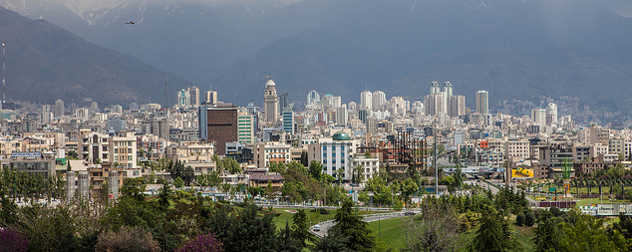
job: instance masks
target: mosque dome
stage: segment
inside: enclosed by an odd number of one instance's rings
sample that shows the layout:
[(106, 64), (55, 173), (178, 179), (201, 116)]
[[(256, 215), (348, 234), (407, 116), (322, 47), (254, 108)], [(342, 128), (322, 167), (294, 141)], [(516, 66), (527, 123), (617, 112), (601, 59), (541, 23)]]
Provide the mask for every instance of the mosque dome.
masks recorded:
[(351, 138), (348, 134), (341, 131), (339, 131), (334, 134), (332, 138), (336, 141), (346, 141), (351, 140)]

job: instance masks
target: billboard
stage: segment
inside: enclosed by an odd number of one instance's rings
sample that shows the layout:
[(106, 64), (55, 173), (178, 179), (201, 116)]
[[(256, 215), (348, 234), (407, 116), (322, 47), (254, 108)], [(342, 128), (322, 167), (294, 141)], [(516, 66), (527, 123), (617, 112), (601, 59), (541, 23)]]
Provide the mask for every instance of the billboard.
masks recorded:
[(512, 169), (512, 174), (511, 172), (512, 178), (533, 178), (534, 176), (534, 170), (532, 169), (527, 169), (520, 167)]
[(600, 216), (616, 216), (620, 214), (629, 215), (627, 216), (632, 215), (632, 204), (616, 203), (612, 204), (597, 204), (597, 215)]

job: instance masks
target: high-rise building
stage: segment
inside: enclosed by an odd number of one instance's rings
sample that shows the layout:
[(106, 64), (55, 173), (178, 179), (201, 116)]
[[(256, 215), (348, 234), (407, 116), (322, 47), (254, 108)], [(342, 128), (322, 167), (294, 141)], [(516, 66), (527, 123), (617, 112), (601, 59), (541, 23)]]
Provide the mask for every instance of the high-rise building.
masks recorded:
[(207, 115), (207, 109), (209, 109), (205, 106), (202, 106), (198, 107), (198, 137), (200, 140), (204, 140), (208, 139)]
[(342, 106), (341, 99), (341, 97), (339, 96), (333, 96), (331, 102), (332, 100), (332, 108), (336, 109), (337, 108), (341, 106)]
[(191, 99), (189, 91), (184, 89), (181, 89), (177, 94), (178, 101), (177, 104), (178, 106), (183, 107), (190, 106), (191, 102)]
[(284, 108), (282, 113), (283, 127), (283, 131), (287, 133), (288, 134), (292, 135), (295, 133), (294, 128), (294, 114), (291, 108), (287, 107), (289, 108)]
[(189, 90), (190, 104), (190, 105), (197, 106), (201, 105), (200, 100), (200, 91), (198, 87), (194, 86), (193, 87), (189, 87), (188, 92)]
[(372, 92), (371, 92), (367, 90), (361, 93), (361, 102), (360, 107), (361, 109), (365, 109), (372, 110)]
[(451, 117), (457, 117), (463, 115), (465, 115), (466, 111), (465, 110), (465, 96), (457, 95), (453, 95), (455, 96), (450, 97), (450, 110), (448, 114)]
[(372, 93), (372, 109), (375, 111), (380, 110), (384, 110), (384, 108), (386, 104), (386, 94), (383, 92), (379, 90), (378, 90)]
[(65, 113), (65, 109), (64, 102), (60, 99), (59, 99), (55, 102), (54, 113), (55, 117), (60, 117), (64, 115)]
[(255, 129), (255, 119), (253, 115), (246, 112), (239, 112), (238, 117), (238, 141), (243, 144), (248, 143), (254, 143)]
[(544, 127), (546, 126), (546, 109), (536, 108), (535, 108), (531, 110), (531, 118), (534, 123), (540, 126), (540, 130), (541, 132), (544, 131)]
[(199, 130), (201, 139), (205, 133), (206, 135), (206, 142), (210, 143), (213, 142), (217, 151), (218, 155), (225, 155), (225, 144), (228, 142), (238, 141), (238, 111), (237, 107), (206, 107), (206, 113), (204, 113), (204, 109), (200, 109), (198, 119), (201, 122), (206, 122), (206, 130)]
[(347, 125), (348, 115), (348, 113), (346, 107), (342, 106), (337, 108), (336, 109), (336, 120), (335, 122), (337, 126), (343, 126), (343, 127)]
[(357, 111), (357, 103), (353, 101), (349, 102), (348, 106), (348, 110), (354, 113)]
[(93, 114), (99, 112), (99, 107), (97, 102), (93, 101), (90, 106), (90, 113)]
[(308, 93), (307, 98), (307, 105), (314, 105), (319, 102), (320, 102), (320, 96), (318, 92), (314, 90), (312, 90)]
[(476, 112), (477, 112), (483, 115), (484, 114), (489, 114), (489, 113), (488, 92), (484, 90), (481, 90), (476, 92)]
[(425, 96), (424, 100), (425, 110), (425, 114), (430, 115), (436, 115), (440, 113), (444, 113), (447, 114), (449, 110), (448, 109), (448, 100), (446, 96), (446, 93), (442, 92), (437, 92), (439, 93), (435, 93)]
[(169, 123), (167, 119), (168, 118), (160, 117), (153, 117), (153, 116), (142, 122), (141, 126), (143, 130), (143, 133), (147, 134), (151, 134), (159, 137), (165, 140), (169, 140), (170, 138), (169, 129)]
[(450, 98), (453, 94), (453, 89), (452, 85), (450, 81), (446, 81), (443, 83), (442, 92), (445, 92), (448, 98)]
[(440, 91), (440, 87), (438, 82), (437, 81), (433, 81), (432, 83), (431, 81), (430, 94), (431, 95), (437, 93), (441, 92)]
[(281, 93), (278, 97), (278, 111), (280, 111), (282, 112), (284, 108), (288, 108), (289, 107), (288, 94), (289, 93)]
[(276, 92), (275, 82), (269, 76), (265, 86), (264, 101), (264, 106), (265, 120), (272, 123), (276, 122), (278, 118), (278, 98)]
[(214, 91), (210, 90), (206, 92), (206, 104), (211, 105), (217, 105), (218, 101), (217, 95), (217, 91)]
[(558, 118), (558, 109), (556, 104), (554, 103), (549, 103), (546, 109), (546, 123), (549, 125), (553, 124), (557, 124)]

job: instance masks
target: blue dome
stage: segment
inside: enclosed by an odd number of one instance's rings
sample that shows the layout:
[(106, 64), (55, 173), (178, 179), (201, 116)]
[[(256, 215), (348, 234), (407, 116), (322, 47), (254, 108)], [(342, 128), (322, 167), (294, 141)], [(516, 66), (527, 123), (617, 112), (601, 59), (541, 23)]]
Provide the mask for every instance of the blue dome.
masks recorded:
[(341, 131), (340, 132), (336, 132), (333, 136), (333, 140), (338, 141), (342, 141), (351, 140), (351, 137), (347, 134)]

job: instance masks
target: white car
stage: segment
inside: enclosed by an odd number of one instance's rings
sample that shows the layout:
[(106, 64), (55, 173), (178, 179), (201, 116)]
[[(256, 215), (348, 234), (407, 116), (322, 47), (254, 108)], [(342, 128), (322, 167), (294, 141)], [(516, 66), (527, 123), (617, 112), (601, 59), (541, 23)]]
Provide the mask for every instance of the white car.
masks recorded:
[(320, 226), (318, 225), (314, 225), (313, 227), (313, 231), (318, 232), (320, 231)]

